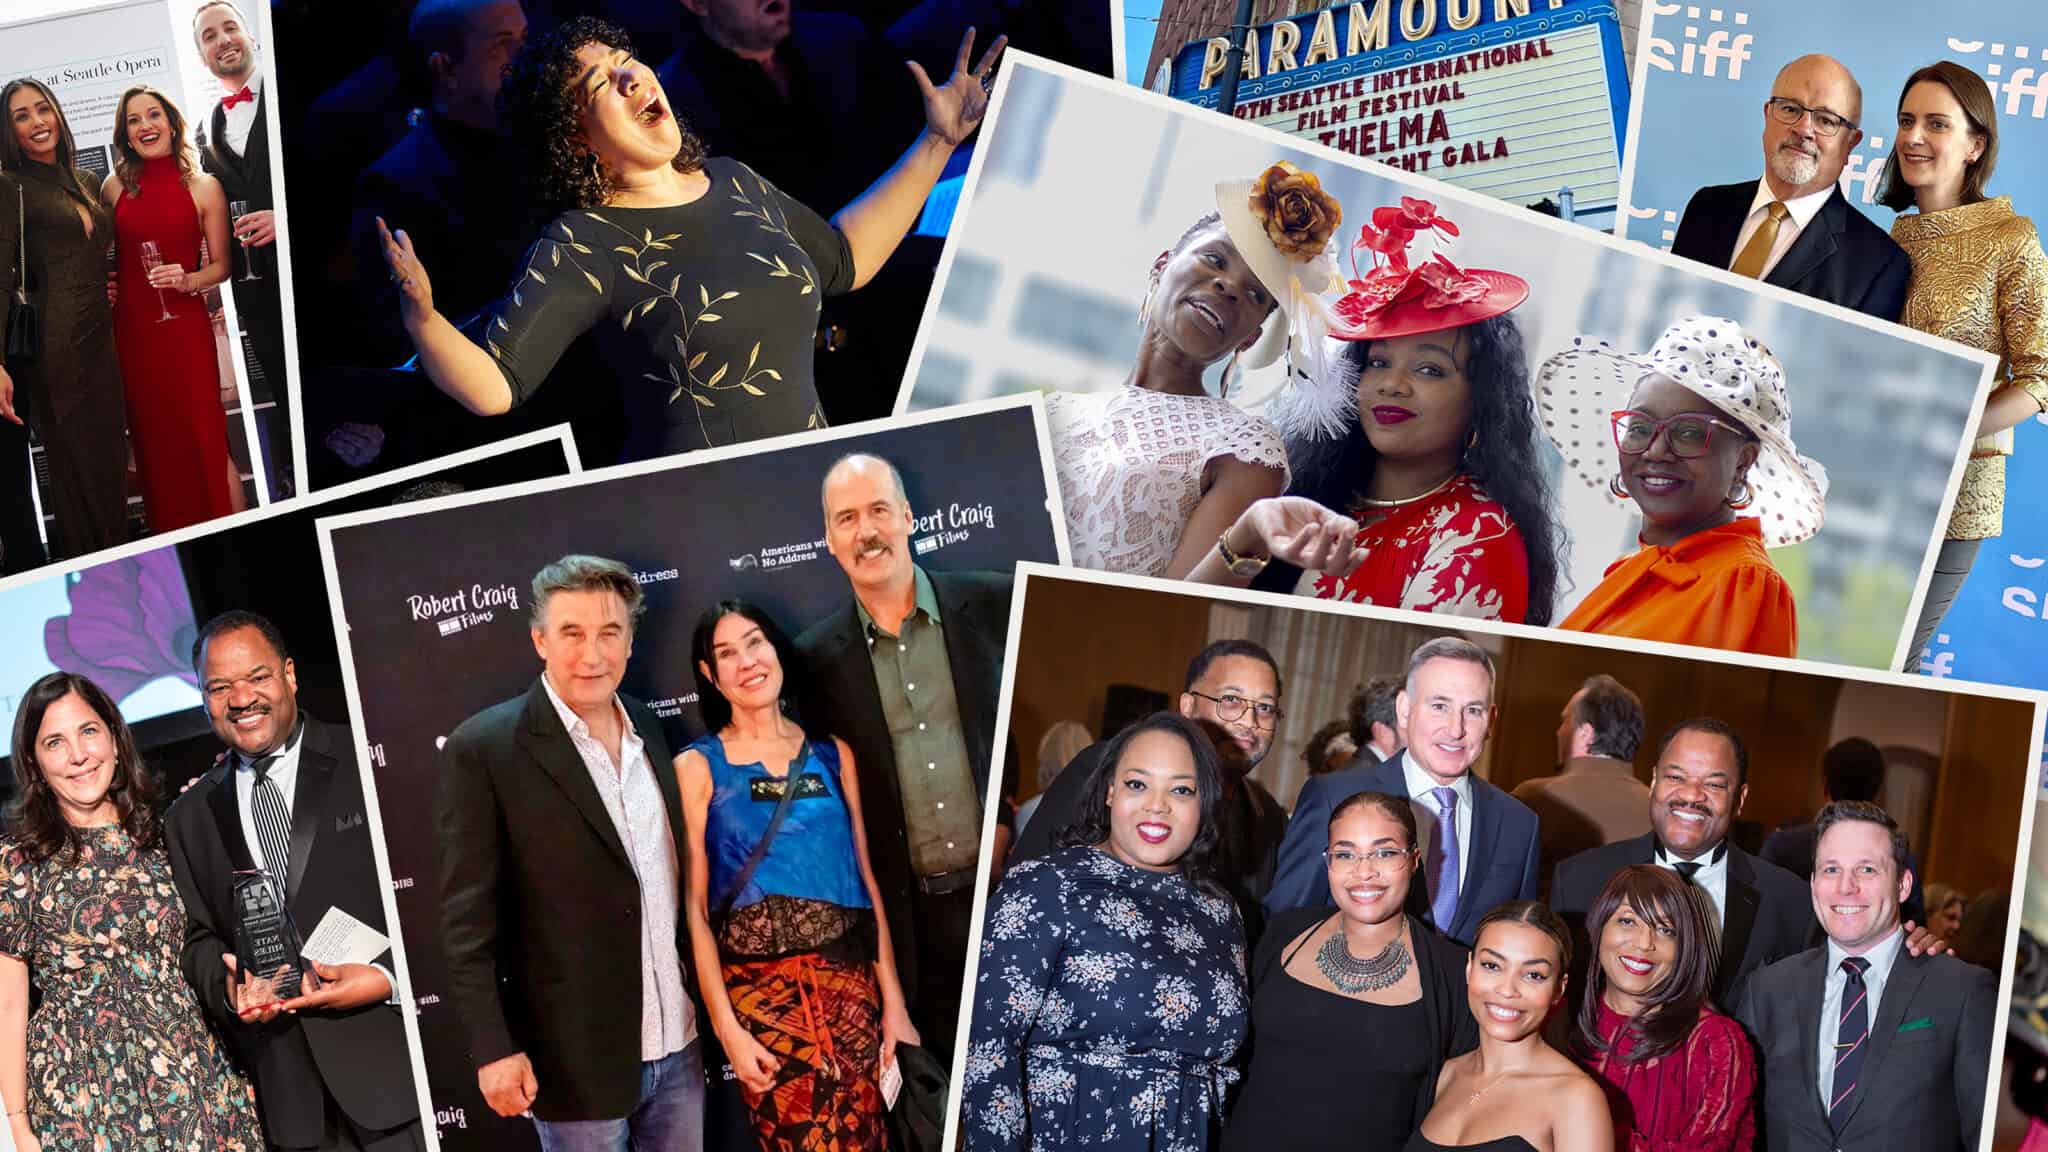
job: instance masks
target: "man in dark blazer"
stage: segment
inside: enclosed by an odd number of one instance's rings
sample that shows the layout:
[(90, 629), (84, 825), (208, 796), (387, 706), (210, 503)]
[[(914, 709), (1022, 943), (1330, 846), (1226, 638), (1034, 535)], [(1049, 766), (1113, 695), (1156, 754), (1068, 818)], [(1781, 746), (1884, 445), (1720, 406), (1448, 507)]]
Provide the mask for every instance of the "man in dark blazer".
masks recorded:
[(425, 1148), (409, 1055), (387, 947), (380, 963), (309, 963), (299, 994), (279, 1002), (262, 975), (240, 972), (233, 949), (239, 915), (234, 894), (237, 873), (262, 868), (282, 881), (284, 904), (303, 939), (332, 911), (352, 916), (380, 934), (387, 933), (381, 880), (375, 863), (354, 742), (345, 728), (320, 722), (297, 711), (295, 667), (274, 624), (252, 613), (229, 611), (201, 628), (192, 654), (212, 725), (230, 751), (171, 806), (165, 825), (168, 854), (188, 922), (180, 966), (201, 1007), (231, 1042), (254, 1081), (268, 1141), (272, 1148), (409, 1152)]
[(857, 453), (838, 460), (828, 471), (821, 488), (828, 544), (852, 586), (853, 600), (802, 633), (796, 645), (803, 664), (801, 707), (809, 725), (844, 739), (854, 755), (870, 862), (882, 897), (900, 981), (923, 1047), (951, 1056), (973, 908), (984, 805), (1000, 801), (989, 792), (991, 752), (1013, 578), (1001, 573), (929, 573), (913, 564), (910, 541), (914, 518), (901, 476), (888, 460)]
[[(1213, 741), (1224, 769), (1224, 793), (1215, 811), (1220, 843), (1215, 865), (1240, 909), (1248, 945), (1255, 948), (1264, 924), (1262, 901), (1272, 881), (1271, 864), (1288, 826), (1287, 811), (1251, 774), (1270, 750), (1279, 711), (1283, 681), (1272, 654), (1257, 642), (1235, 638), (1211, 642), (1190, 660), (1177, 707), (1182, 715), (1199, 724)], [(1102, 793), (1088, 791), (1107, 740), (1092, 744), (1078, 752), (1043, 793), (1037, 812), (1012, 851), (1010, 864), (1041, 857), (1057, 848), (1056, 837), (1081, 815), (1084, 805), (1102, 802)]]
[(1686, 207), (1672, 244), (1673, 253), (1853, 309), (1890, 323), (1901, 316), (1911, 273), (1910, 259), (1888, 234), (1850, 204), (1837, 183), (1848, 158), (1860, 141), (1861, 91), (1848, 69), (1829, 57), (1816, 55), (1798, 58), (1779, 72), (1762, 113), (1765, 170), (1761, 179), (1700, 189)]
[(1910, 886), (1903, 836), (1883, 809), (1866, 802), (1837, 802), (1821, 811), (1810, 900), (1827, 937), (1825, 944), (1763, 968), (1744, 987), (1734, 1014), (1750, 1033), (1761, 1059), (1759, 1145), (1775, 1152), (1815, 1152), (1867, 1148), (1954, 1152), (1978, 1148), (1986, 1082), (1997, 1075), (1989, 1060), (1998, 989), (1996, 974), (1947, 956), (1914, 956), (1907, 946), (1899, 906)]
[[(274, 258), (276, 193), (271, 179), (267, 119), (256, 31), (232, 0), (205, 0), (194, 14), (193, 35), (200, 58), (219, 83), (223, 97), (212, 109), (198, 147), (203, 167), (221, 182), (228, 203), (245, 202), (249, 210), (234, 222), (235, 243), (231, 244), (234, 277), (229, 284), (238, 318), (261, 367), (267, 397), (273, 404), (266, 426), (265, 453), (271, 475), (285, 482), (278, 496), (291, 495), (292, 440), (280, 292), (281, 269)], [(257, 279), (243, 278), (253, 269)]]
[(436, 789), (437, 862), (449, 996), (465, 1031), (482, 1096), (503, 1117), (529, 1112), (548, 1145), (583, 1150), (653, 1147), (691, 1152), (702, 1147), (704, 1082), (682, 901), (686, 889), (679, 790), (661, 727), (650, 708), (618, 693), (643, 600), (632, 571), (614, 560), (572, 554), (544, 567), (533, 580), (531, 633), (544, 670), (530, 690), (467, 719), (446, 740)]
[(1492, 702), (1494, 669), (1485, 651), (1457, 637), (1441, 637), (1421, 645), (1411, 656), (1403, 689), (1396, 699), (1396, 713), (1409, 744), (1400, 754), (1373, 765), (1359, 765), (1305, 781), (1279, 850), (1274, 880), (1265, 902), (1269, 916), (1296, 907), (1333, 907), (1324, 860), (1330, 814), (1348, 797), (1369, 789), (1412, 800), (1426, 857), (1421, 882), (1410, 885), (1410, 910), (1428, 920), (1448, 937), (1471, 946), (1481, 917), (1502, 902), (1535, 898), (1538, 885), (1539, 836), (1536, 817), (1526, 806), (1469, 770), (1481, 755), (1495, 712)]
[[(1657, 754), (1650, 794), (1651, 833), (1568, 856), (1558, 867), (1551, 883), (1552, 904), (1574, 930), (1574, 972), (1581, 978), (1594, 951), (1585, 919), (1600, 891), (1617, 871), (1632, 864), (1654, 864), (1676, 871), (1706, 893), (1719, 919), (1721, 954), (1715, 970), (1713, 1002), (1728, 1006), (1744, 980), (1760, 967), (1811, 946), (1818, 934), (1806, 885), (1785, 870), (1745, 852), (1728, 838), (1728, 827), (1746, 800), (1747, 754), (1739, 734), (1720, 720), (1705, 716), (1680, 722), (1664, 737)], [(1574, 987), (1585, 987), (1584, 979), (1574, 977)]]

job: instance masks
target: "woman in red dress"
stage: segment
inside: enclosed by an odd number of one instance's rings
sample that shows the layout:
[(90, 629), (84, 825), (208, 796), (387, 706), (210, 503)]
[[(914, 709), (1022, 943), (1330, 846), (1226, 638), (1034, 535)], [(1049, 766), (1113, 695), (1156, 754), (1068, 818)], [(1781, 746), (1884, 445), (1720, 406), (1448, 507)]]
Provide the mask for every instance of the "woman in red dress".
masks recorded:
[[(230, 458), (213, 329), (202, 294), (231, 275), (228, 208), (220, 182), (199, 170), (182, 115), (166, 96), (144, 85), (128, 89), (117, 103), (113, 169), (100, 194), (115, 216), (120, 291), (115, 304), (115, 333), (126, 389), (129, 428), (150, 530), (160, 533), (234, 512), (239, 481)], [(142, 248), (153, 242), (161, 263), (151, 268)]]
[(1609, 1098), (1617, 1152), (1748, 1152), (1755, 1140), (1755, 1058), (1742, 1027), (1706, 1003), (1717, 945), (1698, 891), (1669, 869), (1646, 864), (1627, 867), (1610, 879), (1591, 909), (1587, 923), (1596, 948), (1573, 1037), (1572, 1050), (1599, 1079)]
[(1252, 503), (1189, 578), (1355, 602), (1520, 623), (1548, 624), (1558, 579), (1561, 536), (1553, 521), (1547, 482), (1537, 454), (1536, 425), (1522, 336), (1510, 312), (1528, 296), (1528, 282), (1506, 272), (1461, 269), (1438, 251), (1410, 264), (1417, 237), (1455, 237), (1459, 230), (1427, 201), (1404, 197), (1399, 207), (1377, 208), (1351, 249), (1372, 252), (1373, 269), (1349, 281), (1352, 291), (1334, 305), (1330, 335), (1347, 342), (1342, 369), (1291, 393), (1275, 416), (1286, 438), (1292, 482), (1285, 495)]

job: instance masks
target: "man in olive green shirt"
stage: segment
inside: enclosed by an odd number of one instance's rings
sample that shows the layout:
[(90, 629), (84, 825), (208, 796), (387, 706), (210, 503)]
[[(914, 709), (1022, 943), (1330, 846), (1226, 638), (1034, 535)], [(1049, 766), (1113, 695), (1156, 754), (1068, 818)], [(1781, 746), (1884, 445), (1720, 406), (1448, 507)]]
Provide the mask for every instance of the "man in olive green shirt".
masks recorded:
[(840, 459), (827, 473), (821, 489), (828, 544), (852, 585), (852, 602), (805, 631), (796, 642), (806, 671), (801, 691), (806, 722), (845, 740), (854, 754), (868, 848), (906, 997), (924, 1047), (950, 1057), (958, 1017), (984, 808), (989, 802), (990, 755), (1013, 581), (1007, 574), (926, 572), (913, 562), (910, 538), (915, 519), (900, 474), (886, 459), (856, 453)]

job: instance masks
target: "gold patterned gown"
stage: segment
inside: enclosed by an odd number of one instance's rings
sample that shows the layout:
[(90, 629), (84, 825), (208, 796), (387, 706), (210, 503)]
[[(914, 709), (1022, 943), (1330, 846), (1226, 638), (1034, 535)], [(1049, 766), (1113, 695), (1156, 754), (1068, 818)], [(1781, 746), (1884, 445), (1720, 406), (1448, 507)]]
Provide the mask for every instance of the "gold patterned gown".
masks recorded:
[[(1932, 213), (1908, 213), (1896, 217), (1891, 234), (1912, 259), (1912, 281), (1901, 322), (1921, 331), (1990, 352), (2001, 358), (1996, 383), (2019, 386), (2048, 411), (2048, 263), (2032, 221), (2013, 212), (2010, 197), (2003, 196)], [(2002, 534), (2006, 456), (2012, 453), (2013, 434), (2009, 431), (1975, 441), (1946, 534), (1952, 540), (1978, 540)]]

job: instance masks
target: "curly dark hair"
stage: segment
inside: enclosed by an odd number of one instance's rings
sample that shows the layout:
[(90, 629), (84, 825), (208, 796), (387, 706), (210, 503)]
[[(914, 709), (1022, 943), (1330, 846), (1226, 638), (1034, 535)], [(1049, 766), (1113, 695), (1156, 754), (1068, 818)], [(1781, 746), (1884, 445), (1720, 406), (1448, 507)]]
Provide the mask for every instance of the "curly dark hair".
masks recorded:
[[(1512, 315), (1503, 314), (1464, 327), (1469, 343), (1464, 368), (1471, 392), (1471, 425), (1478, 437), (1463, 453), (1459, 469), (1471, 473), (1489, 496), (1503, 506), (1524, 539), (1529, 572), (1527, 624), (1549, 624), (1563, 568), (1563, 535), (1553, 520), (1551, 490), (1537, 449), (1537, 425), (1522, 334)], [(1307, 497), (1333, 509), (1356, 512), (1377, 460), (1360, 418), (1342, 438), (1332, 439), (1309, 433), (1289, 436), (1287, 446), (1292, 481), (1288, 494)], [(1348, 387), (1353, 388), (1371, 350), (1371, 340), (1348, 343), (1342, 357)]]
[(60, 670), (40, 678), (23, 694), (12, 734), (12, 762), (16, 793), (5, 808), (5, 834), (21, 847), (31, 861), (38, 864), (57, 857), (76, 862), (83, 845), (78, 831), (65, 820), (36, 756), (36, 738), (48, 708), (67, 695), (77, 694), (108, 728), (115, 744), (115, 763), (107, 797), (115, 804), (120, 824), (138, 848), (153, 848), (161, 838), (155, 782), (141, 759), (136, 743), (115, 702), (92, 679)]
[(1205, 729), (1177, 712), (1169, 710), (1156, 712), (1127, 726), (1104, 747), (1082, 789), (1083, 805), (1070, 823), (1056, 835), (1056, 843), (1063, 847), (1096, 846), (1104, 843), (1110, 835), (1109, 797), (1123, 753), (1137, 736), (1150, 731), (1164, 731), (1179, 737), (1188, 745), (1195, 765), (1199, 821), (1195, 837), (1179, 861), (1179, 873), (1195, 888), (1216, 898), (1230, 896), (1218, 875), (1221, 840), (1218, 806), (1224, 786), (1220, 757)]
[[(582, 102), (573, 82), (583, 71), (575, 56), (584, 46), (597, 43), (632, 54), (632, 42), (623, 29), (606, 21), (588, 16), (571, 19), (545, 34), (527, 41), (509, 68), (499, 98), (501, 115), (509, 135), (529, 149), (528, 171), (535, 173), (535, 187), (548, 217), (573, 209), (597, 207), (607, 202), (614, 190), (596, 155), (581, 141), (584, 131)], [(683, 142), (672, 164), (677, 171), (688, 173), (701, 168), (705, 155), (702, 142), (677, 118)]]

